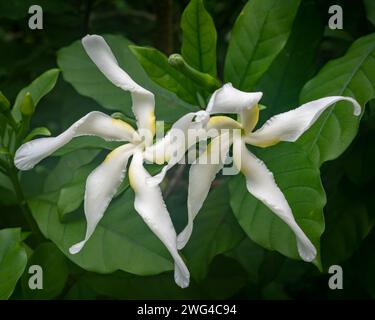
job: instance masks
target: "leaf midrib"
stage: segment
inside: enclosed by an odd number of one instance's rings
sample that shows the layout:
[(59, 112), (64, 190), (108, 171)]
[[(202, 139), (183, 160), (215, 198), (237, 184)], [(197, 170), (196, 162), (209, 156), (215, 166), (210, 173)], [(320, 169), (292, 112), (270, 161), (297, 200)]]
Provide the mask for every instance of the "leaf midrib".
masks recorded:
[(240, 80), (239, 85), (239, 89), (243, 89), (242, 86), (246, 78), (246, 76), (250, 67), (252, 64), (255, 53), (256, 52), (258, 47), (259, 47), (259, 40), (262, 38), (264, 26), (265, 25), (267, 20), (270, 13), (270, 11), (268, 10), (264, 19), (262, 22), (260, 30), (262, 30), (259, 34), (256, 41), (255, 40), (255, 45), (253, 49), (253, 51), (247, 62), (243, 75)]

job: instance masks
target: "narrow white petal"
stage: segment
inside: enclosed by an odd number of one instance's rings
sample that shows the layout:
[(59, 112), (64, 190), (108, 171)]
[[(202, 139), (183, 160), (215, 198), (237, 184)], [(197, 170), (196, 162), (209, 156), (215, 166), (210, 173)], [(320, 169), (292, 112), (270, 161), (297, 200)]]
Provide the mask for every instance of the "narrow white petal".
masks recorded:
[(240, 154), (234, 154), (234, 160), (236, 165), (246, 177), (246, 185), (249, 192), (255, 197), (262, 202), (281, 219), (292, 229), (296, 236), (299, 255), (304, 260), (309, 262), (315, 259), (317, 251), (314, 246), (298, 225), (295, 220), (290, 207), (284, 195), (276, 184), (273, 174), (268, 170), (264, 163), (248, 151), (244, 142), (242, 141)]
[(137, 119), (138, 129), (150, 131), (152, 137), (155, 133), (155, 117), (154, 113), (155, 103), (154, 94), (137, 84), (119, 65), (113, 53), (103, 37), (96, 35), (87, 35), (82, 40), (83, 47), (91, 59), (99, 69), (107, 78), (111, 82), (116, 86), (131, 93), (133, 102), (132, 110)]
[(286, 141), (293, 142), (297, 140), (304, 132), (308, 130), (325, 110), (333, 104), (339, 101), (345, 100), (351, 102), (353, 105), (354, 111), (354, 115), (359, 116), (361, 112), (361, 108), (357, 101), (349, 97), (335, 96), (331, 96), (309, 102), (295, 109), (275, 116), (269, 119), (261, 128), (250, 134), (246, 138), (247, 143), (262, 147), (266, 147), (277, 143), (280, 141)]
[(114, 119), (103, 113), (95, 111), (88, 114), (76, 122), (60, 135), (56, 137), (41, 138), (30, 141), (24, 144), (17, 150), (14, 161), (17, 168), (21, 170), (28, 170), (32, 168), (38, 163), (69, 142), (75, 137), (86, 135), (93, 135), (98, 136), (106, 140), (123, 141), (135, 141), (139, 140), (139, 137), (135, 130), (128, 124), (120, 120)]
[(87, 223), (86, 234), (84, 240), (72, 246), (69, 250), (70, 254), (75, 254), (79, 252), (94, 232), (97, 225), (103, 216), (111, 200), (116, 193), (118, 188), (123, 180), (125, 175), (127, 163), (134, 150), (134, 145), (130, 144), (126, 144), (113, 150), (106, 158), (88, 177), (86, 181), (86, 185), (84, 201), (84, 209)]
[(241, 91), (233, 87), (231, 83), (225, 83), (224, 86), (216, 90), (211, 97), (208, 105), (206, 111), (211, 114), (226, 113), (235, 113), (240, 114), (243, 109), (247, 109), (249, 110), (256, 106), (262, 97), (263, 94), (260, 92), (247, 92)]
[(188, 241), (192, 233), (193, 227), (193, 221), (201, 208), (209, 192), (212, 181), (214, 180), (216, 175), (223, 167), (231, 145), (231, 141), (229, 133), (224, 133), (213, 139), (208, 147), (191, 166), (189, 173), (188, 202), (188, 224), (178, 236), (177, 241), (177, 245), (178, 249), (182, 249)]
[[(198, 141), (206, 138), (206, 130), (202, 129), (206, 127), (209, 117), (207, 113), (203, 111), (200, 111), (196, 113), (189, 113), (185, 115), (178, 120), (176, 122), (168, 132), (164, 138), (160, 140), (154, 145), (146, 149), (144, 153), (144, 158), (149, 161), (159, 163), (167, 161), (167, 165), (163, 167), (161, 172), (147, 180), (150, 185), (155, 185), (160, 184), (168, 170), (180, 161), (184, 156), (187, 150)], [(189, 133), (193, 133), (197, 132), (197, 139), (189, 138)]]
[(175, 280), (178, 285), (183, 288), (188, 286), (190, 277), (189, 272), (183, 260), (180, 256), (177, 250), (177, 244), (176, 233), (169, 214), (163, 199), (159, 186), (151, 186), (146, 183), (146, 179), (151, 176), (143, 166), (143, 157), (141, 152), (136, 152), (131, 162), (129, 170), (129, 178), (130, 184), (135, 193), (135, 197), (134, 206), (136, 210), (140, 215), (148, 226), (167, 248), (175, 261)]

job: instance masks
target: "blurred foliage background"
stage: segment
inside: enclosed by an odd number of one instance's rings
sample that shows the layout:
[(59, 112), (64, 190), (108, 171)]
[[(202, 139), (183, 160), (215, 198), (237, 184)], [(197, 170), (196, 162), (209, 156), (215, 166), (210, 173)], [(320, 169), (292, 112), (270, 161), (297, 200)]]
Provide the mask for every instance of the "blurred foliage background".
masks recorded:
[[(323, 184), (327, 194), (327, 205), (324, 210), (326, 225), (321, 241), (323, 273), (313, 265), (289, 259), (274, 251), (265, 250), (246, 237), (239, 236), (234, 247), (213, 257), (206, 275), (198, 276), (189, 289), (182, 290), (175, 286), (170, 272), (144, 277), (121, 271), (105, 274), (85, 270), (66, 258), (52, 242), (39, 243), (33, 238), (26, 238), (24, 245), (28, 248), (29, 264), (42, 263), (46, 266), (45, 290), (35, 294), (27, 288), (27, 270), (23, 275), (11, 297), (15, 299), (29, 298), (36, 299), (75, 299), (112, 298), (127, 299), (158, 298), (162, 299), (183, 298), (290, 299), (351, 299), (375, 297), (375, 176), (375, 104), (372, 100), (368, 105), (362, 120), (359, 133), (352, 144), (338, 159), (324, 163), (321, 169)], [(180, 18), (188, 0), (37, 0), (44, 12), (44, 30), (32, 30), (28, 28), (28, 7), (36, 2), (29, 0), (0, 1), (0, 90), (13, 102), (20, 90), (46, 70), (57, 67), (57, 52), (88, 33), (121, 35), (138, 45), (156, 47), (167, 55), (179, 51), (181, 41)], [(279, 65), (287, 64), (290, 77), (278, 78), (277, 67), (271, 67), (258, 84), (258, 89), (268, 92), (263, 103), (271, 108), (275, 103), (286, 107), (297, 105), (299, 93), (305, 83), (317, 73), (329, 60), (343, 56), (354, 41), (375, 31), (375, 6), (372, 0), (355, 1), (351, 0), (303, 0), (307, 4), (300, 19), (305, 22), (291, 32), (294, 39), (277, 57)], [(47, 126), (55, 135), (89, 111), (104, 109), (96, 101), (82, 96), (60, 75), (56, 86), (51, 93), (41, 100), (38, 110), (32, 120), (32, 126)], [(219, 76), (223, 68), (230, 32), (238, 15), (247, 1), (206, 0), (205, 5), (215, 21), (218, 37), (217, 57)], [(5, 177), (0, 176), (0, 229), (21, 226), (23, 230), (28, 230), (28, 225), (15, 201), (15, 197)], [(167, 205), (173, 208), (177, 224), (184, 225), (179, 216), (185, 215), (186, 179), (181, 179), (174, 192), (167, 199)], [(35, 174), (29, 173), (22, 176), (22, 186), (26, 195), (31, 196), (42, 190), (40, 175), (50, 175), (40, 170)], [(344, 271), (344, 290), (329, 290), (327, 268), (333, 264), (340, 264)], [(328, 9), (331, 4), (340, 4), (344, 12), (344, 30), (331, 30), (327, 27), (329, 18)], [(219, 186), (211, 196), (223, 200), (228, 192)], [(65, 174), (62, 163), (50, 180)], [(288, 57), (294, 46), (300, 49), (290, 62)], [(46, 167), (55, 167), (57, 160), (47, 160)], [(279, 81), (281, 86), (276, 93), (273, 79)], [(81, 157), (87, 163), (93, 158), (85, 154)], [(65, 177), (67, 181), (61, 181), (61, 186), (65, 186), (71, 178)], [(75, 170), (74, 164), (69, 163), (67, 170)], [(261, 116), (268, 118), (269, 108)], [(205, 211), (213, 211), (207, 205)], [(74, 215), (65, 218), (74, 219)]]

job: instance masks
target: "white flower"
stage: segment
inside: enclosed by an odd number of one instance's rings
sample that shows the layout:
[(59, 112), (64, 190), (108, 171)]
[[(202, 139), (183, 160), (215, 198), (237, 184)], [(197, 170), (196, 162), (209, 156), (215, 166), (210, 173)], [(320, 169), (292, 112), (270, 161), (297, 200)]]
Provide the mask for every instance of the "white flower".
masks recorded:
[(133, 103), (132, 109), (137, 121), (137, 131), (130, 125), (123, 121), (112, 118), (100, 112), (91, 112), (79, 120), (59, 136), (55, 137), (37, 139), (26, 143), (17, 150), (15, 157), (15, 166), (21, 170), (27, 170), (32, 168), (39, 162), (66, 144), (75, 137), (86, 135), (95, 135), (107, 140), (112, 140), (128, 142), (112, 151), (101, 164), (87, 177), (84, 201), (84, 209), (87, 223), (86, 234), (84, 240), (72, 246), (69, 250), (72, 255), (78, 253), (91, 236), (124, 178), (128, 161), (131, 161), (129, 168), (129, 182), (135, 193), (134, 207), (148, 226), (165, 245), (175, 261), (175, 281), (181, 287), (187, 287), (189, 283), (189, 272), (184, 262), (177, 251), (176, 240), (176, 233), (161, 193), (159, 186), (147, 184), (145, 180), (151, 177), (143, 166), (144, 158), (143, 153), (152, 143), (155, 134), (154, 95), (133, 81), (127, 73), (121, 69), (110, 48), (102, 37), (95, 35), (88, 35), (81, 40), (84, 48), (91, 59), (110, 82), (124, 90), (131, 93)]
[[(253, 132), (259, 118), (259, 110), (258, 103), (262, 96), (260, 92), (251, 93), (238, 90), (228, 83), (213, 93), (206, 109), (206, 130), (213, 129), (241, 129), (241, 136), (231, 135), (226, 131), (213, 139), (207, 149), (192, 165), (189, 174), (188, 205), (188, 223), (184, 230), (178, 235), (178, 249), (183, 249), (192, 233), (194, 219), (201, 208), (208, 194), (210, 186), (216, 175), (224, 166), (223, 155), (228, 154), (230, 147), (233, 143), (233, 159), (236, 166), (246, 177), (246, 184), (248, 191), (265, 205), (289, 226), (296, 236), (299, 254), (304, 261), (314, 261), (317, 252), (314, 246), (296, 222), (291, 209), (284, 195), (276, 184), (273, 174), (269, 171), (264, 163), (248, 150), (246, 144), (262, 147), (267, 147), (282, 141), (294, 142), (310, 127), (329, 106), (341, 100), (350, 101), (354, 107), (354, 115), (359, 116), (362, 109), (357, 102), (352, 98), (337, 96), (327, 97), (306, 103), (298, 108), (275, 116), (270, 119), (259, 129)], [(150, 186), (159, 183), (163, 178), (166, 171), (181, 158), (177, 158), (167, 164), (160, 174), (148, 180)], [(237, 114), (241, 120), (236, 121), (226, 116), (216, 116), (210, 117), (211, 114), (230, 113)], [(213, 158), (222, 160), (210, 163)], [(217, 157), (214, 153), (222, 155)]]

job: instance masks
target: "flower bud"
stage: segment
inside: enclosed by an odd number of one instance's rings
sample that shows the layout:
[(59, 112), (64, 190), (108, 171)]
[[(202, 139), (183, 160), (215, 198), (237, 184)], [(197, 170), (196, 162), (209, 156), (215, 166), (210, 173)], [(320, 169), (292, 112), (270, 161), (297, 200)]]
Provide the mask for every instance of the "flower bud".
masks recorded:
[(23, 98), (20, 108), (22, 115), (30, 117), (34, 112), (35, 110), (35, 105), (32, 98), (31, 94), (28, 91)]
[(180, 54), (171, 54), (168, 59), (168, 63), (173, 67), (178, 70), (187, 77), (195, 81), (198, 85), (211, 91), (215, 91), (217, 89), (221, 86), (220, 82), (217, 79), (206, 73), (201, 72), (195, 69), (189, 65), (187, 63), (184, 59)]

